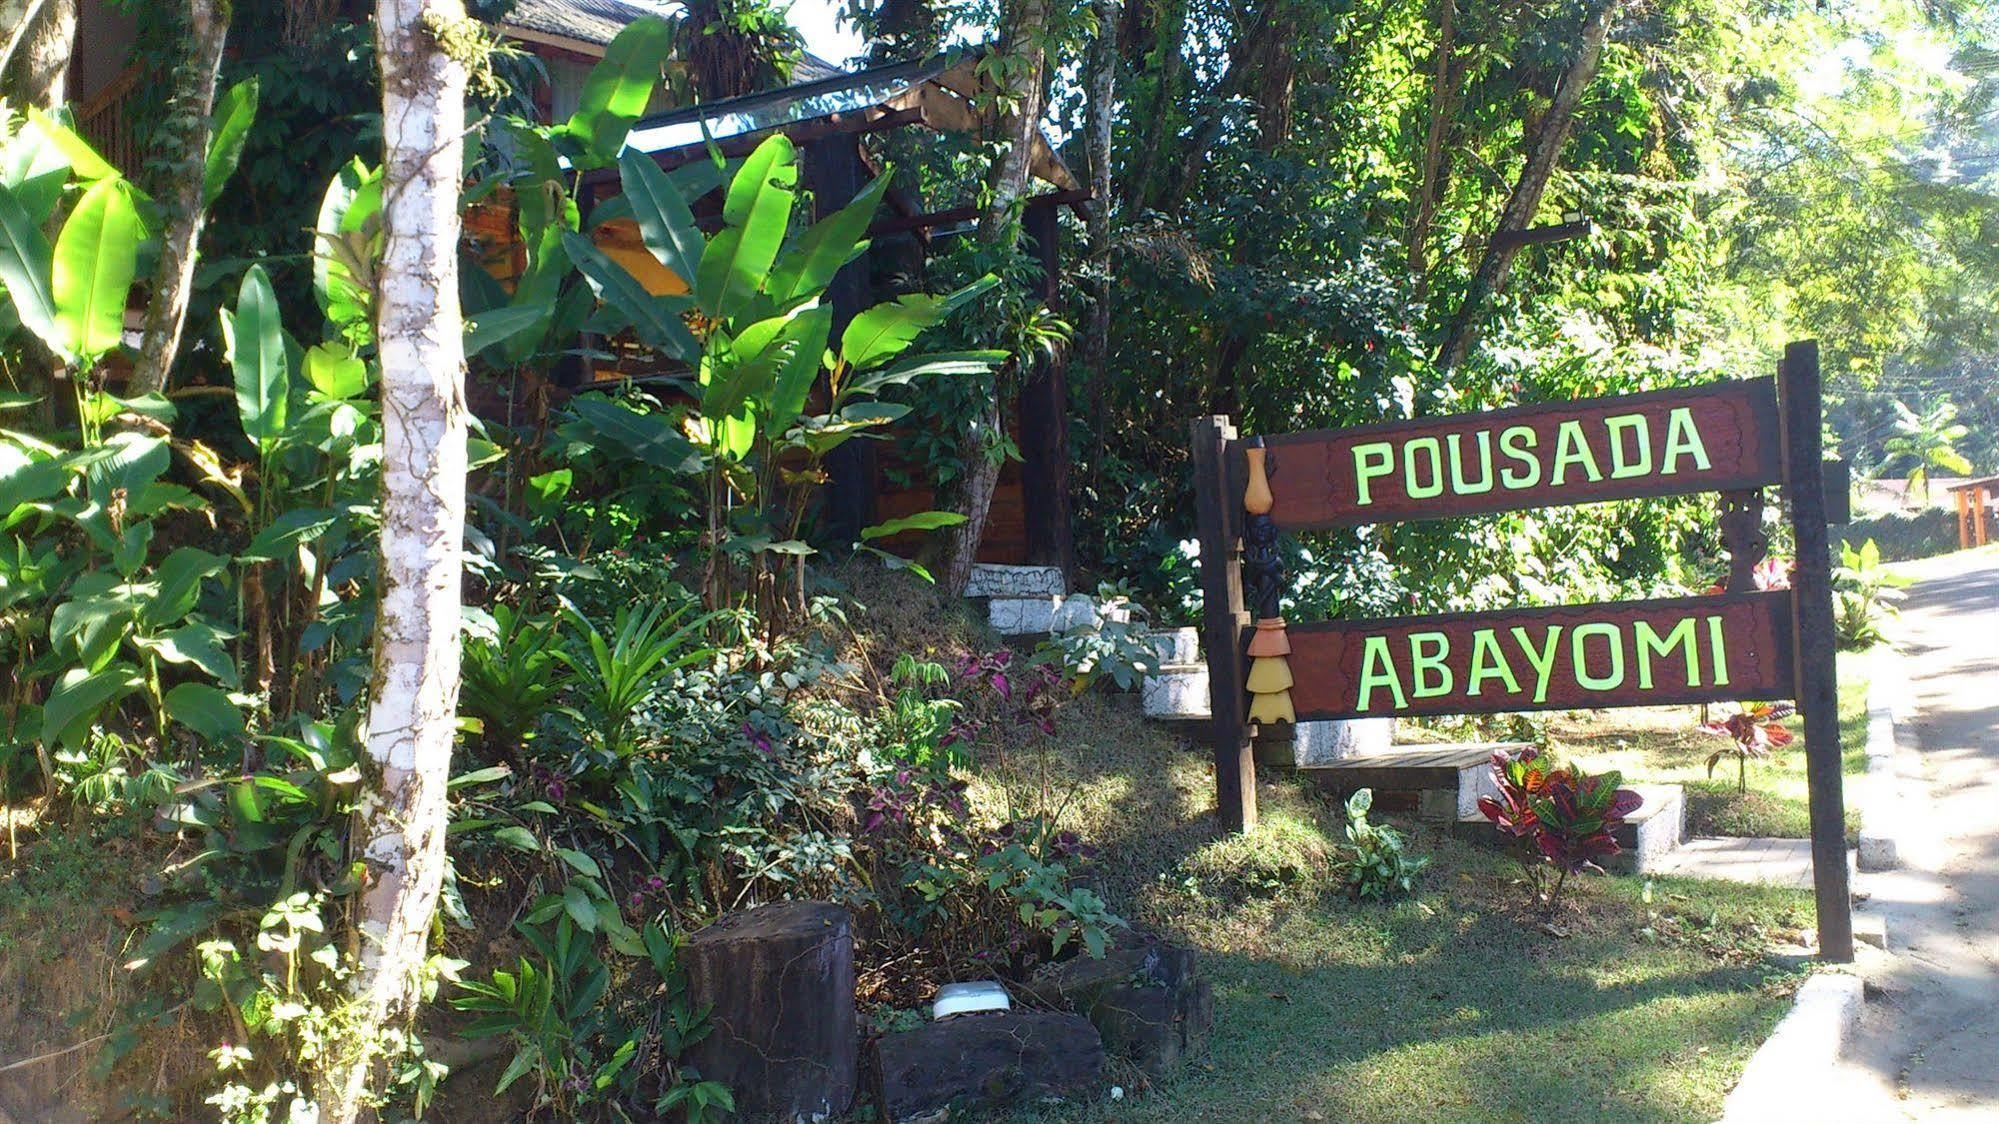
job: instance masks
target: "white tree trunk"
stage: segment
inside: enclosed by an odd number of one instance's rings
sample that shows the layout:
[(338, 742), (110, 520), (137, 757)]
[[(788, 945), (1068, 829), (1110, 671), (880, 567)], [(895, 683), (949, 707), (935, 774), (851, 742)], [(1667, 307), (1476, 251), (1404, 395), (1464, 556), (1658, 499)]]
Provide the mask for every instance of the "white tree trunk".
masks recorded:
[(453, 25), (467, 18), (461, 0), (380, 0), (376, 18), (383, 91), (385, 237), (377, 303), (384, 441), (380, 589), (366, 748), (368, 778), (355, 832), (369, 874), (357, 916), (354, 1049), (322, 1091), (325, 1120), (355, 1120), (368, 1093), (377, 1028), (410, 1015), (413, 987), (423, 967), (445, 863), (446, 791), (459, 686), (460, 596), (467, 460), (461, 311), (458, 297), (457, 244), (466, 67), (443, 54), (424, 26), (425, 16)]

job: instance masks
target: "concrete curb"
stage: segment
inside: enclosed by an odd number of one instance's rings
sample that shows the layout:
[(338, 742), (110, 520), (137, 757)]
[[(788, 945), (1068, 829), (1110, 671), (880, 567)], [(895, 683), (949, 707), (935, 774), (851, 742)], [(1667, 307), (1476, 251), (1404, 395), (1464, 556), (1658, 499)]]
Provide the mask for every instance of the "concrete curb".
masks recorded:
[(1885, 646), (1871, 654), (1867, 707), (1868, 719), (1866, 745), (1868, 765), (1857, 795), (1861, 821), (1858, 837), (1858, 869), (1866, 873), (1896, 869), (1901, 863), (1897, 841), (1903, 804), (1899, 798), (1899, 764), (1905, 749), (1896, 716), (1906, 711), (1907, 684), (1900, 654)]
[(1833, 1066), (1858, 1022), (1863, 1004), (1863, 982), (1856, 976), (1829, 972), (1813, 975), (1799, 988), (1793, 1007), (1749, 1061), (1739, 1081), (1724, 1103), (1722, 1124), (1753, 1124), (1791, 1118), (1799, 1103), (1799, 1093)]

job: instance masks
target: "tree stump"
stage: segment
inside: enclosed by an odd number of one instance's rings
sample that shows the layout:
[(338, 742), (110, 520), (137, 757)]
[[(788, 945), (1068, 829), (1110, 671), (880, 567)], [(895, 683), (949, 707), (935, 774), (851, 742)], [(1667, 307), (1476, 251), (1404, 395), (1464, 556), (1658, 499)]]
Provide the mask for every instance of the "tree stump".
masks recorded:
[(722, 1082), (731, 1088), (741, 1120), (815, 1121), (845, 1112), (856, 1090), (858, 1047), (854, 1001), (853, 936), (849, 912), (842, 906), (815, 902), (785, 902), (728, 915), (692, 936), (681, 954), (693, 1005), (711, 1005), (712, 1032), (690, 1050), (686, 1058), (704, 1078)]
[(966, 1014), (881, 1038), (874, 1043), (878, 1106), (887, 1124), (933, 1119), (958, 1107), (990, 1111), (1043, 1099), (1088, 1096), (1100, 1084), (1105, 1055), (1100, 1033), (1085, 1017), (1067, 1013), (1017, 1010), (992, 1014)]

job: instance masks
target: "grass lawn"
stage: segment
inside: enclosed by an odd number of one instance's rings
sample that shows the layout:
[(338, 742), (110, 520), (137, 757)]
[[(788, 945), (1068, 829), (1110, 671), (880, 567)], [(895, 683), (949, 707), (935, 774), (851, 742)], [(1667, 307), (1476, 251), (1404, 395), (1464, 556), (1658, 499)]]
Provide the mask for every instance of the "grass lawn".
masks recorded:
[[(1680, 783), (1685, 789), (1690, 834), (1714, 836), (1808, 837), (1807, 777), (1801, 723), (1795, 717), (1787, 723), (1801, 738), (1768, 759), (1748, 762), (1747, 793), (1739, 792), (1734, 755), (1725, 755), (1709, 778), (1705, 760), (1728, 740), (1698, 731), (1699, 708), (1654, 708), (1565, 714), (1551, 722), (1550, 737), (1560, 751), (1593, 769), (1619, 769), (1627, 781)], [(1864, 774), (1868, 661), (1864, 654), (1847, 653), (1839, 656), (1840, 708), (1843, 771), (1848, 778)], [(1848, 800), (1847, 829), (1850, 842), (1858, 828), (1858, 811)], [(1729, 704), (1716, 704), (1715, 714), (1731, 712)]]
[(1207, 1053), (1154, 1084), (1133, 1071), (1113, 1075), (1126, 1097), (1037, 1109), (1013, 1118), (1033, 1122), (1192, 1121), (1712, 1121), (1750, 1054), (1784, 1012), (1801, 970), (1768, 950), (1797, 942), (1813, 918), (1809, 893), (1708, 882), (1595, 876), (1570, 883), (1572, 901), (1551, 931), (1528, 901), (1519, 863), (1510, 856), (1416, 824), (1411, 850), (1431, 858), (1416, 899), (1389, 906), (1348, 901), (1330, 860), (1343, 829), (1337, 811), (1291, 780), (1260, 785), (1263, 825), (1250, 838), (1215, 838), (1210, 767), (1203, 752), (1140, 718), (1124, 703), (1086, 696), (1063, 710), (1051, 754), (979, 764), (978, 799), (1021, 801), (1033, 790), (1053, 793), (1066, 822), (1103, 847), (1097, 879), (1127, 918), (1196, 948), (1215, 991), (1216, 1022)]

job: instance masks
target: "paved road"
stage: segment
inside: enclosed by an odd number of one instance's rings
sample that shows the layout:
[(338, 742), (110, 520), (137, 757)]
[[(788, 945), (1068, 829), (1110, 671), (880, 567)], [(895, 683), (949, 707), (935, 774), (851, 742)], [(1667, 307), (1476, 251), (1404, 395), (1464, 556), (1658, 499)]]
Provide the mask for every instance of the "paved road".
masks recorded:
[(1902, 870), (1860, 877), (1855, 886), (1886, 916), (1893, 956), (1870, 970), (1868, 1008), (1844, 1064), (1821, 1086), (1800, 1095), (1819, 1104), (1796, 1119), (1855, 1121), (1999, 1121), (1999, 554), (1982, 553), (1928, 560), (1904, 605), (1898, 636), (1910, 682), (1906, 729), (1920, 748), (1900, 784), (1898, 843), (1905, 864)]

